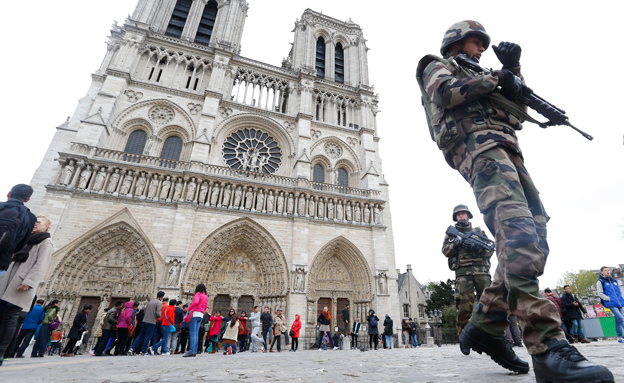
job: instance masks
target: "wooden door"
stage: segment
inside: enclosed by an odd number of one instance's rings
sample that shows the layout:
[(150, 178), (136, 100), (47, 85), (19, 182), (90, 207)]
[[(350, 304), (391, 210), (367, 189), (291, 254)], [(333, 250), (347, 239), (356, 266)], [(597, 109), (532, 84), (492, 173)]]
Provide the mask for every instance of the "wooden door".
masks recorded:
[[(252, 296), (246, 295), (239, 297), (238, 304), (238, 310), (237, 314), (239, 314), (239, 316), (242, 311), (246, 311), (247, 316), (250, 316), (253, 311), (254, 304), (254, 300)], [(247, 330), (251, 332), (251, 325), (249, 321), (247, 321)]]
[[(332, 302), (331, 298), (320, 298), (317, 303), (317, 315), (315, 319), (315, 323), (316, 321), (321, 314), (324, 307), (327, 306), (330, 313), (332, 312)], [(332, 325), (330, 325), (330, 327), (333, 331)], [(333, 321), (332, 319), (332, 323), (333, 325)]]
[[(346, 298), (338, 298), (337, 303), (337, 311), (336, 316), (337, 320), (335, 325), (339, 328), (338, 334), (343, 334), (344, 332), (344, 322), (343, 311), (346, 306), (349, 302), (350, 301)], [(351, 318), (351, 312), (349, 309), (349, 315)], [(348, 334), (344, 334), (345, 336)], [(351, 324), (351, 319), (350, 322)]]
[(224, 295), (220, 294), (215, 297), (212, 312), (213, 316), (215, 314), (218, 309), (220, 311), (222, 316), (227, 316), (229, 310), (231, 306), (230, 303), (231, 301), (229, 295)]

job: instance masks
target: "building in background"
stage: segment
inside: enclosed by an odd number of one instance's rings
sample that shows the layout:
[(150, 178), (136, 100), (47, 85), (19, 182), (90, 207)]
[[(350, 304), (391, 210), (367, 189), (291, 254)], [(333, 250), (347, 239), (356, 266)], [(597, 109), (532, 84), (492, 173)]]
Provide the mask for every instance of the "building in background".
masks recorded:
[(44, 284), (38, 290), (39, 297), (60, 299), (62, 320), (68, 324), (82, 304), (91, 303), (98, 314), (120, 298), (145, 302), (163, 289), (169, 297), (191, 298), (197, 283), (207, 284), (211, 310), (233, 308), (250, 312), (254, 305), (284, 308), (289, 322), (301, 313), (305, 335), (313, 335), (320, 308), (330, 306), (336, 326), (341, 322), (342, 309), (349, 301), (352, 315), (364, 317), (369, 308), (399, 318), (400, 310), (387, 182), (382, 175), (376, 120), (378, 98), (369, 84), (366, 43), (360, 26), (307, 9), (295, 24), (293, 48), (279, 67), (241, 56), (241, 40), (249, 4), (244, 0), (139, 0), (135, 10), (122, 25), (113, 25), (102, 64), (92, 76), (90, 86), (71, 117), (59, 127), (32, 181), (35, 192), (29, 208), (52, 219), (55, 250)]
[(425, 310), (426, 306), (426, 301), (429, 297), (429, 292), (427, 287), (420, 284), (413, 275), (411, 265), (408, 263), (406, 273), (401, 273), (397, 268), (398, 280), (399, 303), (401, 308), (401, 319), (407, 319), (411, 318), (421, 326), (425, 326), (428, 321)]

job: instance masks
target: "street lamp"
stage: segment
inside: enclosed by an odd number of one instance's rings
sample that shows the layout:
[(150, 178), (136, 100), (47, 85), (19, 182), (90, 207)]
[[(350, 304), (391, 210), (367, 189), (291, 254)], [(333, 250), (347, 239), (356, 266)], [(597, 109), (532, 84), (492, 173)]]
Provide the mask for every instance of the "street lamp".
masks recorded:
[(441, 347), (441, 333), (440, 335), (441, 327), (440, 328), (441, 324), (442, 311), (440, 310), (434, 310), (433, 313), (434, 318), (437, 329), (437, 341), (438, 347)]

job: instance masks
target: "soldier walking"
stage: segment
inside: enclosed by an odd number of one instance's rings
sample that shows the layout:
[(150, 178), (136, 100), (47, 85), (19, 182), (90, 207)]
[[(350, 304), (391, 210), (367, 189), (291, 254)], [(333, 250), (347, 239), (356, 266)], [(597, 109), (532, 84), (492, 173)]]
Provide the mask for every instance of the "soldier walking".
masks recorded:
[[(455, 272), (455, 300), (457, 311), (457, 327), (459, 336), (467, 324), (473, 311), (476, 293), (478, 302), (481, 297), (483, 290), (491, 285), (490, 268), (490, 259), (494, 250), (489, 250), (485, 247), (477, 247), (473, 248), (453, 235), (445, 234), (442, 252), (448, 259), (449, 268)], [(481, 235), (486, 236), (485, 232), (479, 227), (472, 228), (470, 220), (474, 217), (466, 205), (457, 205), (453, 211), (453, 220), (458, 231), (465, 234), (473, 231)]]
[(520, 373), (529, 373), (529, 364), (517, 356), (505, 341), (504, 332), (508, 325), (507, 316), (511, 311), (520, 319), (525, 344), (532, 360), (537, 382), (614, 382), (613, 376), (607, 368), (590, 362), (565, 340), (556, 307), (539, 294), (538, 277), (543, 274), (549, 250), (546, 238), (546, 224), (549, 218), (544, 209), (537, 190), (524, 164), (516, 133), (522, 128), (521, 121), (526, 118), (526, 106), (516, 101), (523, 91), (520, 64), (521, 49), (518, 44), (503, 42), (492, 48), (503, 66), (500, 70), (478, 72), (457, 64), (459, 55), (477, 63), (490, 44), (490, 37), (480, 23), (471, 20), (455, 23), (445, 32), (440, 51), (443, 57), (428, 55), (422, 58), (418, 65), (416, 76), (421, 92), (431, 136), (442, 152), (448, 164), (459, 172), (472, 187), (478, 206), (491, 233), (495, 235), (498, 264), (491, 286), (485, 289), (460, 337), (460, 349), (466, 355), (472, 350), (485, 353), (504, 368)]

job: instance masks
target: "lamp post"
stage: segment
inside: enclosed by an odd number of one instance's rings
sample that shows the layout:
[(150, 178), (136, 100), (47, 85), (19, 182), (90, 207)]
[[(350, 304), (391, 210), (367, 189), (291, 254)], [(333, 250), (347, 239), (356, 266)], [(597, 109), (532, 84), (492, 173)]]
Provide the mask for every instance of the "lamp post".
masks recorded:
[(438, 347), (441, 347), (441, 336), (440, 332), (441, 330), (441, 321), (442, 311), (440, 310), (434, 310), (433, 313), (437, 330), (437, 343)]

